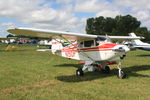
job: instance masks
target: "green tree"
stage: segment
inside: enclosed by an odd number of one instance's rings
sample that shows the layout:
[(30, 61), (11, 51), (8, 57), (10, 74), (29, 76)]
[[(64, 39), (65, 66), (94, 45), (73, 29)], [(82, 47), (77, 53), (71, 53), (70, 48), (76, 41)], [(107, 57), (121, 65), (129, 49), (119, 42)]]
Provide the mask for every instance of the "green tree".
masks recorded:
[(116, 28), (116, 23), (115, 19), (111, 18), (112, 17), (107, 17), (105, 20), (105, 25), (104, 23), (103, 29), (104, 33), (106, 33), (110, 35), (111, 35), (112, 31)]
[(141, 22), (137, 20), (137, 18), (130, 16), (132, 15), (127, 15), (123, 16), (119, 15), (114, 18), (108, 17), (105, 18), (102, 16), (94, 18), (91, 18), (87, 19), (87, 21), (86, 30), (87, 34), (104, 35), (106, 34), (111, 35), (128, 35), (128, 33), (134, 32), (138, 35), (140, 36), (144, 36), (145, 37), (145, 41), (150, 41), (150, 31), (145, 27), (140, 27), (141, 23)]
[(95, 29), (94, 28), (93, 24), (94, 26), (94, 18), (89, 18), (87, 21), (87, 23), (86, 30), (88, 34), (93, 34)]
[(139, 21), (134, 17), (131, 16), (131, 15), (128, 15), (124, 16), (117, 16), (114, 18), (107, 17), (105, 18), (102, 16), (94, 18), (89, 18), (87, 21), (86, 30), (87, 34), (90, 34), (103, 35), (107, 33), (107, 34), (118, 35), (126, 35), (131, 32), (134, 32), (138, 27), (139, 29), (140, 23), (141, 25), (140, 21)]
[(115, 32), (117, 32), (113, 34), (118, 35), (128, 35), (128, 33), (133, 32), (135, 32), (136, 29), (140, 27), (141, 22), (136, 19), (137, 18), (130, 16), (132, 15), (128, 15), (124, 16), (116, 16), (115, 21), (116, 19), (116, 25)]
[(150, 41), (150, 31), (147, 31), (149, 30), (145, 27), (141, 27), (137, 28), (135, 32), (138, 36), (142, 36), (145, 37), (144, 41)]
[(12, 37), (16, 37), (14, 35), (10, 34), (9, 35), (8, 33), (7, 38)]
[(101, 17), (93, 18), (89, 18), (87, 21), (86, 30), (87, 34), (93, 34), (98, 35), (104, 33), (104, 29), (105, 21), (104, 17), (100, 16)]

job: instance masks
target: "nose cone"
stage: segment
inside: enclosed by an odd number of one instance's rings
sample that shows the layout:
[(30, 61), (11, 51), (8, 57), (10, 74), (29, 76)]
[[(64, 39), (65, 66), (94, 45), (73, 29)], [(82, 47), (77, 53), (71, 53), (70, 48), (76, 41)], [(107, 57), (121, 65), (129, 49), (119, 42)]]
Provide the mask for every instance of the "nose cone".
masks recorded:
[(125, 45), (124, 44), (122, 48), (126, 51), (124, 52), (126, 52), (130, 51), (129, 47)]
[(117, 52), (127, 52), (131, 50), (125, 45), (118, 45), (116, 46), (115, 46), (113, 50)]

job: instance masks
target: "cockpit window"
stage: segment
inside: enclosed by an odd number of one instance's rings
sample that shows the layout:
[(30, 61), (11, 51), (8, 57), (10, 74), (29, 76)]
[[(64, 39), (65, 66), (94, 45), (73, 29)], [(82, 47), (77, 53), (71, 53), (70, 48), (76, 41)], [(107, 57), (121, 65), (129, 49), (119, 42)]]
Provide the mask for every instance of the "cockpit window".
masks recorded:
[(90, 47), (94, 46), (94, 40), (90, 40), (88, 41), (84, 41), (84, 47)]
[(95, 46), (95, 40), (88, 40), (90, 41), (85, 41), (80, 43), (79, 46), (79, 47), (83, 48), (84, 47), (91, 47)]
[(78, 46), (81, 48), (85, 47), (84, 46), (84, 42), (81, 42)]

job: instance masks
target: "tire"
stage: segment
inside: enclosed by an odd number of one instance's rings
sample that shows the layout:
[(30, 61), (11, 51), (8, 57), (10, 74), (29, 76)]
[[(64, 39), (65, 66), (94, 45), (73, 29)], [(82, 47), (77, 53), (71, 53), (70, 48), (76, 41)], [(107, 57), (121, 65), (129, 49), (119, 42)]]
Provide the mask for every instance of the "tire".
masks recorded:
[(110, 72), (110, 67), (109, 66), (105, 66), (105, 69), (102, 69), (102, 72), (106, 74), (109, 74)]
[(81, 68), (76, 70), (76, 75), (79, 76), (83, 76), (84, 74)]
[(121, 69), (120, 74), (119, 76), (119, 72), (118, 70), (117, 77), (121, 79), (127, 78), (126, 77), (126, 73), (122, 70)]

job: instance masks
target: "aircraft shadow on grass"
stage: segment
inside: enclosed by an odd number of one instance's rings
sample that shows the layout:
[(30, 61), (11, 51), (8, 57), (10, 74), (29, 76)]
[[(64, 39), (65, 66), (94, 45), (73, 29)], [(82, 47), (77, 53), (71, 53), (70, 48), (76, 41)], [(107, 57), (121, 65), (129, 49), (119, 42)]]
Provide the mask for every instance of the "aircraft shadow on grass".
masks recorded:
[[(55, 78), (61, 81), (68, 82), (77, 82), (90, 81), (101, 78), (103, 78), (115, 76), (117, 75), (118, 69), (116, 68), (117, 69), (112, 69), (109, 74), (105, 74), (100, 71), (101, 72), (86, 72), (85, 71), (84, 76), (77, 76), (74, 74), (75, 75), (58, 76)], [(145, 77), (150, 78), (150, 75), (144, 75), (136, 73), (136, 72), (141, 71), (143, 71), (150, 70), (150, 65), (143, 65), (139, 66), (133, 66), (125, 68), (122, 69), (126, 72), (127, 76), (132, 77)], [(77, 68), (80, 68), (78, 67), (82, 66), (82, 64), (64, 64), (60, 65), (55, 65), (58, 67), (68, 67), (73, 66)]]
[(65, 64), (55, 65), (55, 67), (72, 67), (72, 66), (76, 68), (82, 68), (83, 66), (83, 64), (67, 64), (69, 63)]
[(150, 53), (149, 55), (145, 54), (145, 56), (143, 53), (142, 55), (138, 55), (136, 56), (143, 57), (150, 57)]

